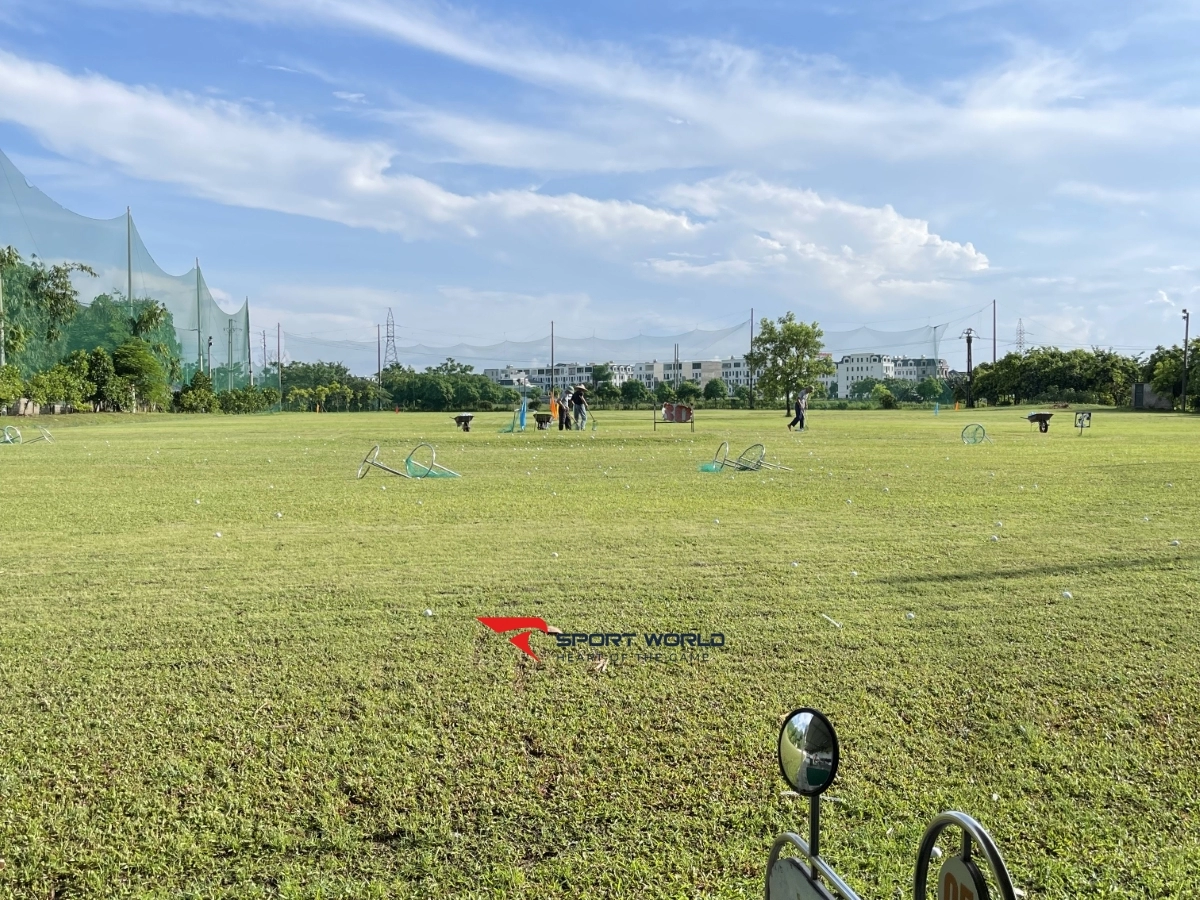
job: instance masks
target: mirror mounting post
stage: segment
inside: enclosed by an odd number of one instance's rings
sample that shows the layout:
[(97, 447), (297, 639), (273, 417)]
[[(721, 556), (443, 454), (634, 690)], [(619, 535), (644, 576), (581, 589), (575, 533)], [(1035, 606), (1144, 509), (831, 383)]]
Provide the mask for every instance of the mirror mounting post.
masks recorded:
[(816, 860), (820, 854), (819, 834), (820, 830), (820, 794), (810, 796), (809, 851), (811, 858), (812, 877), (816, 878), (818, 874)]

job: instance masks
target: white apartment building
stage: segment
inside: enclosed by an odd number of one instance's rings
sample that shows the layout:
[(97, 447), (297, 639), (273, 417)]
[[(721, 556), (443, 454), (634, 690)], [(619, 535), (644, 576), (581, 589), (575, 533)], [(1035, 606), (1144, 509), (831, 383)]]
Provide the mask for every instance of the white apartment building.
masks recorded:
[(642, 382), (648, 390), (653, 390), (659, 382), (664, 381), (664, 363), (656, 361), (637, 363), (633, 368), (633, 378)]
[(750, 368), (742, 357), (731, 357), (721, 363), (721, 377), (728, 387), (731, 396), (738, 387), (752, 387), (752, 374)]
[[(550, 366), (530, 368), (528, 375), (528, 384), (541, 388), (543, 392), (548, 392), (552, 387), (563, 390), (582, 384), (591, 384), (595, 367), (601, 364), (593, 363), (581, 364), (573, 363), (556, 363), (552, 370)], [(629, 364), (606, 363), (612, 375), (612, 384), (618, 388), (634, 377), (634, 367)]]
[(521, 387), (529, 383), (529, 371), (509, 365), (502, 369), (496, 368), (484, 368), (483, 375), (495, 383), (507, 387)]
[(890, 355), (866, 353), (867, 354), (855, 354), (844, 356), (837, 364), (838, 397), (848, 397), (854, 384), (867, 378), (881, 380), (895, 377), (895, 368), (893, 359)]
[(935, 377), (941, 379), (947, 379), (949, 372), (947, 360), (924, 357), (918, 358), (896, 357), (894, 361), (895, 378), (899, 379), (919, 382), (929, 377)]

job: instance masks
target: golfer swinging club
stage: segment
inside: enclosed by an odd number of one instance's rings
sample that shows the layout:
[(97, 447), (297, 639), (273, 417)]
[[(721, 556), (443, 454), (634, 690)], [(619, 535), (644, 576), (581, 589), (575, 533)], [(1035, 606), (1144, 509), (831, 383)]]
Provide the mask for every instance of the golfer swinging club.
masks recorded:
[(788, 424), (788, 429), (791, 430), (798, 425), (801, 430), (805, 430), (805, 423), (808, 398), (812, 389), (806, 386), (800, 390), (795, 403), (795, 418)]

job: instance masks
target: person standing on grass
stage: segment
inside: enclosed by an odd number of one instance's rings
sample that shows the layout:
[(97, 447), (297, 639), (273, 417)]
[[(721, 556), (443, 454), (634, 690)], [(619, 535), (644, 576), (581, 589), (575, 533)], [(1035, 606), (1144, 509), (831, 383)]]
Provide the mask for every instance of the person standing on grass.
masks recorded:
[(788, 429), (791, 430), (798, 425), (801, 430), (805, 429), (806, 412), (807, 408), (808, 400), (811, 390), (809, 387), (805, 387), (800, 390), (795, 403), (795, 418), (788, 424)]
[(573, 409), (576, 430), (583, 430), (587, 417), (586, 386), (580, 384), (576, 388), (571, 398), (571, 405)]
[(569, 408), (565, 395), (565, 391), (558, 391), (558, 409), (559, 431), (570, 430)]

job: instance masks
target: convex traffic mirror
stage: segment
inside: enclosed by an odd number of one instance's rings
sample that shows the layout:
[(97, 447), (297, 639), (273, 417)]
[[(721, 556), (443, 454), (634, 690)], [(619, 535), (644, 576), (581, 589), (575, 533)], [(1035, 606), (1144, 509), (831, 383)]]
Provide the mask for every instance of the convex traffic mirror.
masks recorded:
[(778, 754), (780, 769), (785, 781), (799, 794), (810, 797), (818, 796), (831, 785), (836, 775), (839, 759), (839, 746), (833, 725), (823, 713), (811, 708), (801, 708), (791, 713), (782, 725), (778, 741)]

